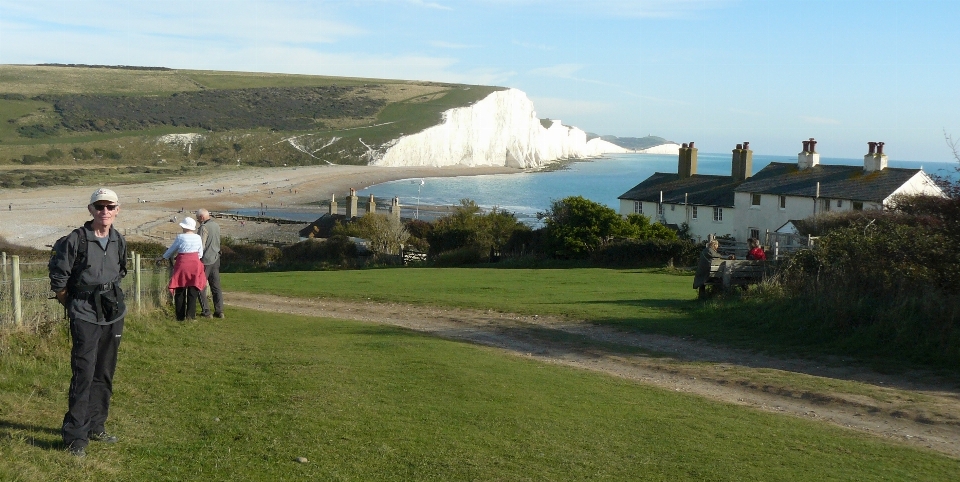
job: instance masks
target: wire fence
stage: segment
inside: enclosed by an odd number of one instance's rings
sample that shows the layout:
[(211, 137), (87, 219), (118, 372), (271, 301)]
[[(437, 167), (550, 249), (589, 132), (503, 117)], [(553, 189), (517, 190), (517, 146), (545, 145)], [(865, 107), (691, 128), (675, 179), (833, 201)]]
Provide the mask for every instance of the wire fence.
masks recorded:
[[(0, 253), (0, 328), (21, 327), (36, 327), (43, 323), (66, 319), (66, 311), (53, 296), (48, 275), (47, 263), (34, 261), (19, 263), (19, 256), (9, 256), (5, 253)], [(155, 258), (143, 258), (137, 253), (132, 253), (127, 262), (128, 274), (121, 282), (128, 313), (151, 310), (170, 303), (170, 296), (167, 290), (170, 273), (167, 263), (159, 264)]]

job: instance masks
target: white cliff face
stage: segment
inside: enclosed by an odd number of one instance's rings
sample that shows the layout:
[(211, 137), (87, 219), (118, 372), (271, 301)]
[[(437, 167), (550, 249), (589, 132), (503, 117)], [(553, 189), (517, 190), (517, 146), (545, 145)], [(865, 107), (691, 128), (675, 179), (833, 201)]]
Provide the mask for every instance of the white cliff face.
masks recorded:
[(679, 151), (680, 145), (675, 143), (667, 143), (636, 151), (637, 153), (650, 154), (678, 155)]
[(532, 101), (522, 91), (511, 89), (495, 92), (471, 106), (452, 109), (444, 113), (442, 123), (418, 133), (398, 139), (384, 150), (371, 153), (371, 165), (388, 166), (504, 166), (522, 168), (535, 168), (562, 159), (593, 157), (608, 153), (625, 153), (630, 151), (598, 138), (587, 141), (585, 132), (577, 128), (565, 126), (556, 120), (548, 129), (543, 127), (534, 110)]

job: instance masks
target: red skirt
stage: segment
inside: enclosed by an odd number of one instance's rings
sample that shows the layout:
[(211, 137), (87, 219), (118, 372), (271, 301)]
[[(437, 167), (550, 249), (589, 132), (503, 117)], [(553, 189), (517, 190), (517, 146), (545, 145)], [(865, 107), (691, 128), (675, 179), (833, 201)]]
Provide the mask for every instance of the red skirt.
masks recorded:
[(168, 287), (171, 290), (178, 288), (189, 287), (195, 287), (202, 291), (206, 287), (207, 281), (203, 265), (196, 251), (191, 253), (181, 253), (176, 256), (173, 272)]

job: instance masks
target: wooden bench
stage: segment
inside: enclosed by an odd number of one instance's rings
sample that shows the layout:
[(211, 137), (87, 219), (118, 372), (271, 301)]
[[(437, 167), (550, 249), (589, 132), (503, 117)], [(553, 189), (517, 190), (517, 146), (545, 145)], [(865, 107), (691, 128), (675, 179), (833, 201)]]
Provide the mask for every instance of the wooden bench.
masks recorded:
[(719, 285), (728, 290), (731, 286), (742, 286), (759, 283), (767, 276), (772, 273), (772, 265), (769, 261), (746, 260), (712, 260), (709, 274), (706, 284)]

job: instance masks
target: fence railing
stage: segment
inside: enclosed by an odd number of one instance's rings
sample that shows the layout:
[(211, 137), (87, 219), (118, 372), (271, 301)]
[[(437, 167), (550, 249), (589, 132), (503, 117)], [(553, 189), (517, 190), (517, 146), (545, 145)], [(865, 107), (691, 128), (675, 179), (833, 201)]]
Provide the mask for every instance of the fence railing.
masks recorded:
[[(19, 256), (0, 253), (0, 327), (36, 326), (45, 321), (63, 319), (67, 317), (64, 307), (53, 298), (49, 286), (47, 262), (32, 261), (21, 263)], [(158, 265), (156, 259), (143, 257), (138, 253), (130, 253), (128, 260), (128, 275), (120, 282), (125, 295), (125, 302), (129, 313), (152, 309), (166, 304), (170, 301), (167, 289), (170, 273), (168, 264)]]

